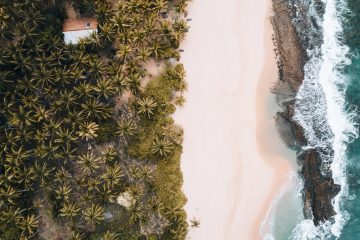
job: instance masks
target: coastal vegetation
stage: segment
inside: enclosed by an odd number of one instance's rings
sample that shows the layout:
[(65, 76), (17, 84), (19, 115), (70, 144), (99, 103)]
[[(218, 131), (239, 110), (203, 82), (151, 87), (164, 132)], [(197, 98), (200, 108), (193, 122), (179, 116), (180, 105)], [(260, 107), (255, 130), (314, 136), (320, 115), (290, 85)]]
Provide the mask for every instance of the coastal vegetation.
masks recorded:
[[(183, 66), (179, 62), (179, 45), (187, 32), (186, 11), (188, 0), (68, 0), (0, 0), (0, 204), (0, 239), (12, 240), (39, 239), (100, 239), (105, 240), (128, 239), (184, 239), (188, 226), (183, 208), (186, 200), (181, 190), (182, 176), (180, 169), (180, 157), (182, 150), (182, 129), (175, 125), (171, 116), (177, 107), (184, 103), (183, 93), (186, 89)], [(98, 22), (98, 33), (76, 45), (64, 45), (62, 33), (62, 24), (69, 6), (73, 7), (80, 17), (96, 17)], [(156, 76), (149, 73), (149, 64), (162, 70)]]

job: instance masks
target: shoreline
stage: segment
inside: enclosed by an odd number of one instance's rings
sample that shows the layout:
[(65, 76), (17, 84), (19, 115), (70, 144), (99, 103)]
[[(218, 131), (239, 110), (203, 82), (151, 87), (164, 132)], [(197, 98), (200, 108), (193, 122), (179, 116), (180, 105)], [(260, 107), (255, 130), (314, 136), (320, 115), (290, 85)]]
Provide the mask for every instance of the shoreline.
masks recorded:
[[(190, 229), (188, 239), (260, 239), (260, 229), (274, 198), (287, 180), (291, 169), (285, 147), (277, 132), (274, 118), (276, 111), (274, 104), (269, 104), (269, 99), (274, 98), (269, 90), (278, 78), (278, 70), (275, 60), (271, 35), (272, 29), (270, 22), (271, 2), (265, 0), (256, 4), (230, 0), (228, 5), (219, 7), (216, 3), (199, 0), (190, 5), (189, 16), (193, 19), (190, 30), (182, 46), (185, 51), (181, 56), (186, 70), (189, 89), (185, 96), (187, 100), (184, 108), (177, 110), (174, 117), (177, 123), (184, 127), (184, 151), (182, 157), (182, 169), (184, 177), (184, 191), (188, 201), (185, 207), (189, 220), (195, 218), (200, 221), (200, 229)], [(204, 24), (213, 26), (214, 30), (204, 30)], [(222, 46), (222, 51), (217, 52), (216, 45)]]
[[(287, 144), (293, 148), (297, 149), (298, 154), (297, 159), (299, 163), (300, 167), (299, 171), (304, 183), (302, 192), (303, 196), (303, 209), (305, 218), (313, 221), (314, 227), (325, 221), (332, 219), (336, 214), (332, 202), (335, 196), (340, 192), (341, 186), (335, 183), (331, 172), (322, 173), (321, 168), (323, 159), (320, 155), (324, 149), (311, 148), (305, 148), (309, 145), (318, 145), (315, 143), (309, 143), (306, 137), (304, 128), (297, 122), (293, 119), (295, 112), (295, 96), (298, 95), (299, 89), (306, 77), (305, 67), (312, 56), (308, 54), (307, 50), (312, 48), (321, 41), (322, 35), (311, 31), (317, 28), (312, 21), (308, 21), (308, 12), (311, 7), (306, 2), (299, 5), (290, 5), (280, 0), (272, 0), (274, 8), (274, 15), (272, 18), (272, 22), (275, 33), (275, 38), (277, 53), (280, 62), (279, 69), (280, 73), (280, 78), (274, 92), (282, 101), (282, 110), (278, 112), (276, 118), (277, 124), (282, 125), (282, 137)], [(317, 15), (321, 17), (325, 12), (324, 5), (320, 2), (315, 9)], [(313, 38), (311, 42), (301, 34), (305, 33)], [(294, 22), (294, 12), (298, 12), (295, 26)]]

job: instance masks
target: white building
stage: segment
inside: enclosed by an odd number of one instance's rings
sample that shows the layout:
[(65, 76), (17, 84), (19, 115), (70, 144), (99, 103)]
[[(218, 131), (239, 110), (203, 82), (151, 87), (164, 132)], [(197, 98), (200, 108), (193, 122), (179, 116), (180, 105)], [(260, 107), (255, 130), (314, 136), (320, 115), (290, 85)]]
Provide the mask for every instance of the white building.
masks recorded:
[(94, 18), (81, 18), (79, 19), (65, 19), (63, 24), (63, 28), (64, 40), (65, 44), (77, 44), (82, 39), (91, 36), (92, 34), (97, 32), (97, 20)]

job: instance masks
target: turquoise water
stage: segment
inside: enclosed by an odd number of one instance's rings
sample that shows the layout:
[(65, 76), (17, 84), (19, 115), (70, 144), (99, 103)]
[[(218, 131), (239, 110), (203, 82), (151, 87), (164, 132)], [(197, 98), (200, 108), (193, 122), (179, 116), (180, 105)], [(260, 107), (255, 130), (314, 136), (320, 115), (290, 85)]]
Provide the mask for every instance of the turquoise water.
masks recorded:
[[(299, 199), (294, 191), (285, 194), (275, 206), (270, 220), (272, 228), (271, 234), (265, 239), (287, 240), (331, 240), (335, 239), (348, 240), (360, 240), (360, 139), (358, 138), (360, 121), (360, 0), (321, 0), (324, 7), (322, 11), (318, 11), (316, 4), (320, 1), (300, 0), (288, 0), (295, 8), (295, 18), (306, 25), (300, 24), (296, 26), (302, 40), (308, 48), (309, 59), (304, 68), (305, 75), (303, 83), (296, 96), (294, 120), (303, 127), (308, 144), (304, 149), (309, 148), (319, 150), (322, 161), (321, 171), (325, 174), (331, 173), (335, 183), (341, 185), (341, 191), (333, 200), (332, 204), (337, 214), (332, 221), (328, 221), (317, 226), (314, 225), (311, 219), (301, 219), (301, 211), (297, 212)], [(304, 14), (303, 8), (308, 10)]]
[[(360, 0), (348, 0), (348, 7), (351, 12), (345, 14), (345, 21), (343, 21), (344, 29), (344, 43), (350, 47), (350, 56), (352, 63), (346, 68), (345, 73), (348, 77), (350, 82), (346, 94), (346, 100), (349, 106), (356, 106), (358, 109), (358, 114), (360, 114)], [(341, 207), (342, 210), (347, 212), (348, 216), (348, 220), (344, 227), (341, 235), (339, 239), (348, 240), (360, 240), (360, 139), (357, 139), (348, 145), (347, 158), (347, 179), (349, 190), (349, 197), (345, 199)], [(359, 118), (355, 121), (360, 124)]]

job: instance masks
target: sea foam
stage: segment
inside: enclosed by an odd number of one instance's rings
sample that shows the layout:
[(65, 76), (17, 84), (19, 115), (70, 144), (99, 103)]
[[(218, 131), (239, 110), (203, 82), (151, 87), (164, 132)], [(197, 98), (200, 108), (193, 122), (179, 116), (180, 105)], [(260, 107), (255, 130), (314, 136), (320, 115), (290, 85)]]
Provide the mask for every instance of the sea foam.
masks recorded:
[(303, 220), (296, 226), (290, 239), (298, 240), (307, 239), (330, 239), (340, 237), (342, 229), (347, 220), (348, 214), (341, 209), (341, 203), (344, 198), (348, 196), (348, 188), (346, 174), (346, 152), (347, 144), (353, 139), (357, 137), (357, 127), (353, 120), (356, 113), (348, 108), (345, 101), (345, 91), (348, 84), (348, 79), (343, 73), (343, 68), (351, 63), (348, 57), (349, 52), (349, 48), (340, 42), (343, 31), (341, 23), (343, 11), (347, 11), (345, 0), (323, 0), (325, 11), (321, 21), (317, 19), (322, 29), (322, 42), (321, 46), (316, 46), (307, 52), (311, 59), (305, 65), (305, 75), (303, 83), (298, 92), (295, 107), (295, 111), (294, 120), (300, 124), (304, 129), (306, 137), (308, 141), (309, 147), (319, 149), (320, 156), (322, 160), (322, 169), (323, 174), (332, 174), (335, 183), (341, 185), (341, 191), (332, 201), (334, 209), (337, 213), (333, 221), (327, 221), (316, 227), (311, 220)]

